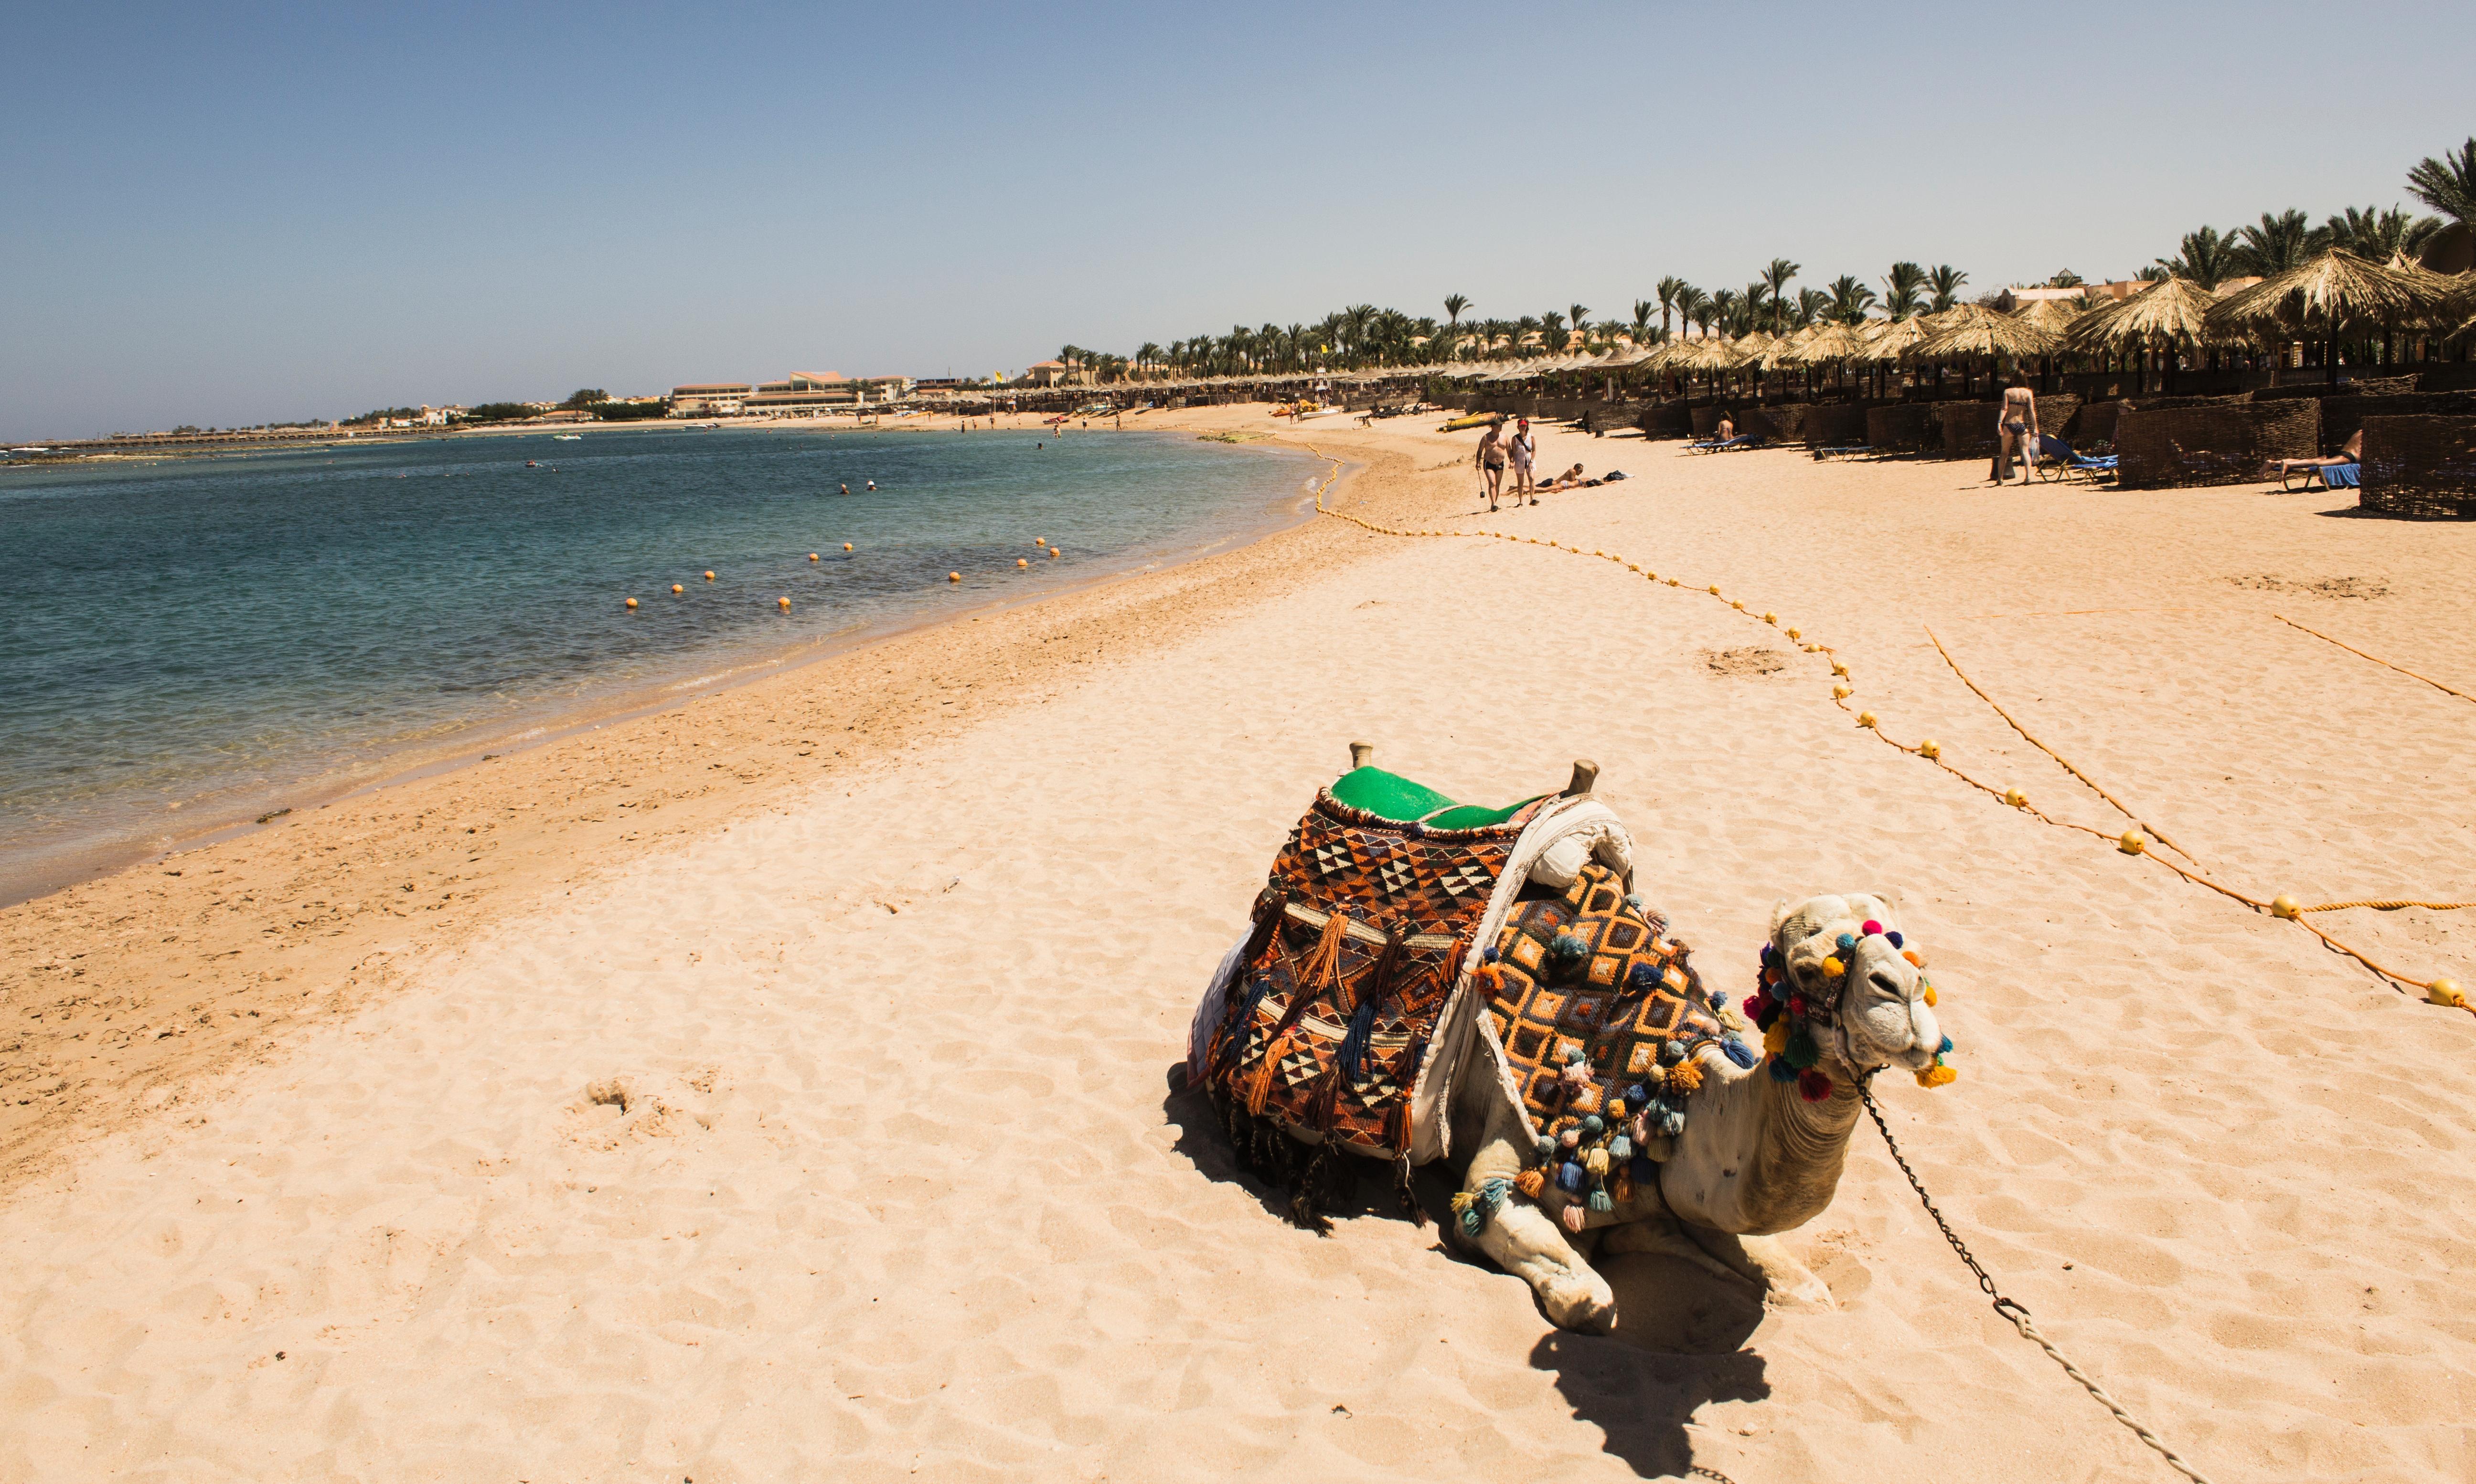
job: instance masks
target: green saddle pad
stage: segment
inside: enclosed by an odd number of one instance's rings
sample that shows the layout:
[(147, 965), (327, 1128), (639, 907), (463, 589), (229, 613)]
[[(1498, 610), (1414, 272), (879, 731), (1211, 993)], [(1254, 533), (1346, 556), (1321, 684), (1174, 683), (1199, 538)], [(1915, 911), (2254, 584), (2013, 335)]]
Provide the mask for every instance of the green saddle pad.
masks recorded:
[(1464, 804), (1420, 783), (1370, 765), (1346, 773), (1330, 786), (1331, 795), (1343, 804), (1393, 821), (1421, 822), (1432, 829), (1458, 829), (1503, 824), (1534, 800), (1526, 800), (1499, 808)]

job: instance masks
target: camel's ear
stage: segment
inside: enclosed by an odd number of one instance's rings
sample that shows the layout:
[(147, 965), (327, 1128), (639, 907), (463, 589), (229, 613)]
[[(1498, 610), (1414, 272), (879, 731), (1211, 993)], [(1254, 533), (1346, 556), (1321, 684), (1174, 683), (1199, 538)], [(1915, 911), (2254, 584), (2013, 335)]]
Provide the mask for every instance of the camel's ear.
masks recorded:
[(1779, 899), (1774, 904), (1770, 917), (1769, 931), (1769, 938), (1775, 944), (1778, 939), (1780, 928), (1793, 913), (1791, 903), (1785, 899)]

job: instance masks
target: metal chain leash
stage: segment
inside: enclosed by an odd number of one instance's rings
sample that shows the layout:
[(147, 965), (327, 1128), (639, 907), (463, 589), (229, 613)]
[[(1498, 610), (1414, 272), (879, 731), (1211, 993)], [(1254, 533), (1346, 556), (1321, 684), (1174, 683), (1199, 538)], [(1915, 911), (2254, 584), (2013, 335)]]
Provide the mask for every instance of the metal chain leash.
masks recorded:
[(1869, 1082), (1860, 1081), (1858, 1091), (1865, 1107), (1884, 1140), (1889, 1152), (1947, 1243), (1976, 1278), (1997, 1313), (2039, 1347), (2117, 1420), (2176, 1471), (2197, 1484), (2211, 1484), (2208, 1479), (2132, 1415), (2100, 1385), (2073, 1364), (2034, 1325), (2027, 1308), (2000, 1293), (1994, 1281), (1945, 1219), (1900, 1150), (1872, 1094)]

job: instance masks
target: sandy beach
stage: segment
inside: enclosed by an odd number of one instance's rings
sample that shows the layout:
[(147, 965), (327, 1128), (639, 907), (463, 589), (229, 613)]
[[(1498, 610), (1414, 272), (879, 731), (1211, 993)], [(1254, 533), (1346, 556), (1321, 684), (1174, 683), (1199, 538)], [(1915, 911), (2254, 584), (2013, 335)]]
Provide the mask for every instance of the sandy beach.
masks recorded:
[[(1192, 1003), (1298, 814), (1365, 739), (1381, 764), (1480, 803), (1551, 790), (1584, 755), (1641, 843), (1641, 879), (1716, 987), (1742, 991), (1773, 902), (1820, 890), (1882, 890), (1933, 957), (1961, 1080), (1934, 1093), (1886, 1078), (1886, 1115), (1956, 1231), (2071, 1357), (2215, 1479), (2427, 1480), (2476, 1476), (2476, 1328), (2456, 1300), (2476, 1252), (2476, 1016), (2417, 1002), (2299, 929), (1991, 798), (1856, 726), (1786, 625), (1833, 646), (1885, 731), (2109, 835), (2126, 821), (1968, 691), (1927, 634), (2023, 725), (2232, 886), (2263, 898), (2476, 900), (2468, 702), (2306, 634), (2278, 616), (2475, 693), (2465, 619), (2476, 526), (2354, 518), (2351, 495), (1985, 485), (1982, 462), (1831, 463), (1547, 431), (1540, 467), (1623, 468), (1628, 481), (1488, 515), (1461, 435), (1424, 417), (1284, 428), (1258, 406), (1147, 414), (1140, 423), (1303, 442), (1350, 465), (1333, 504), (1383, 526), (1533, 534), (1676, 577), (1524, 542), (1388, 536), (1326, 518), (1202, 561), (916, 633), (649, 715), (369, 794), (0, 912), (0, 1479), (1032, 1479), (1661, 1477), (1698, 1468), (1755, 1481), (2167, 1479), (2164, 1465), (1988, 1307), (1869, 1126), (1830, 1211), (1789, 1240), (1833, 1292), (1831, 1309), (1773, 1308), (1668, 1258), (1612, 1259), (1624, 1322), (1608, 1339), (1557, 1332), (1517, 1279), (1446, 1254), (1434, 1228), (1372, 1214), (1303, 1234), (1234, 1166), (1205, 1107), (1170, 1090)], [(2476, 983), (2476, 910), (2318, 913), (2320, 927), (2401, 972)]]

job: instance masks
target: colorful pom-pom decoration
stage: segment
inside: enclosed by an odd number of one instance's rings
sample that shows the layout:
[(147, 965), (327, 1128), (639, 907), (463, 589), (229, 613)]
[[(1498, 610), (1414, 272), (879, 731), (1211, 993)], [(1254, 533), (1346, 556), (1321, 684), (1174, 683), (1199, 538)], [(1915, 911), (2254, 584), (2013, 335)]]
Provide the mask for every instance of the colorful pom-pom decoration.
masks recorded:
[(1827, 1100), (1833, 1091), (1833, 1084), (1828, 1076), (1820, 1072), (1809, 1069), (1799, 1074), (1797, 1079), (1800, 1096), (1808, 1102), (1818, 1102)]
[(1721, 1042), (1722, 1052), (1740, 1069), (1749, 1069), (1754, 1066), (1757, 1058), (1753, 1051), (1738, 1038), (1731, 1035)]

